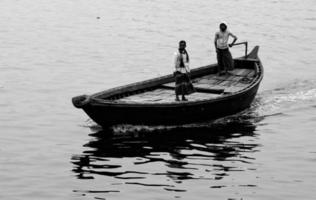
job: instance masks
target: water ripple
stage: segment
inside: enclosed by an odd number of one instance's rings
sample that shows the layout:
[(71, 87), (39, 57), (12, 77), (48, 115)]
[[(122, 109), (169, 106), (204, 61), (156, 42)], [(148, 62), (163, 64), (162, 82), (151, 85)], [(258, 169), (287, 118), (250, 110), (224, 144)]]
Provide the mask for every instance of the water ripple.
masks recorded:
[[(92, 138), (90, 142), (84, 145), (87, 149), (83, 154), (73, 156), (71, 161), (74, 165), (73, 171), (79, 179), (96, 178), (100, 176), (107, 178), (112, 177), (122, 182), (122, 189), (128, 185), (137, 185), (147, 187), (163, 187), (165, 191), (174, 192), (185, 192), (188, 190), (178, 185), (191, 180), (202, 181), (211, 180), (209, 187), (213, 187), (212, 182), (217, 181), (229, 176), (231, 173), (245, 171), (249, 168), (255, 168), (252, 162), (256, 159), (250, 155), (258, 150), (259, 144), (256, 144), (254, 139), (256, 126), (248, 122), (229, 122), (224, 125), (219, 124), (206, 127), (197, 127), (191, 128), (187, 127), (158, 130), (134, 132), (113, 132), (112, 129), (99, 131), (91, 134)], [(125, 170), (127, 166), (134, 171)], [(238, 141), (240, 138), (243, 142)]]

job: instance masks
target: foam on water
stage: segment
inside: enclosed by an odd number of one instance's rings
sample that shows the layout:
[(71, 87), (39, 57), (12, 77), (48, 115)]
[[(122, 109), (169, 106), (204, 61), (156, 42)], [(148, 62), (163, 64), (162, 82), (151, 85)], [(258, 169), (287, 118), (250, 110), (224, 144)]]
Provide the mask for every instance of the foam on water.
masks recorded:
[(286, 112), (290, 110), (302, 105), (309, 106), (315, 102), (316, 98), (316, 80), (307, 80), (305, 81), (296, 81), (287, 85), (288, 86), (278, 88), (271, 90), (264, 91), (258, 95), (258, 97), (253, 104), (252, 108), (256, 110), (259, 114), (263, 115), (267, 115), (282, 112)]

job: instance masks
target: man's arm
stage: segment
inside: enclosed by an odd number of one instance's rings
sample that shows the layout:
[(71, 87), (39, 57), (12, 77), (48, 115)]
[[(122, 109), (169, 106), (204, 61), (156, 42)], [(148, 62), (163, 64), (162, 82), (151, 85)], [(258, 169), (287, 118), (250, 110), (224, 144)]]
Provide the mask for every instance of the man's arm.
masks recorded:
[(230, 45), (229, 43), (229, 47), (232, 47), (234, 45), (238, 38), (233, 34), (231, 33), (228, 34), (235, 39), (233, 41)]
[(214, 45), (217, 53), (218, 50), (217, 45), (218, 34), (216, 32), (214, 40)]
[(178, 53), (175, 52), (173, 56), (173, 66), (176, 71), (177, 71), (178, 63), (178, 55), (179, 57)]
[(185, 62), (184, 64), (185, 66), (185, 70), (186, 68), (187, 73), (190, 73), (189, 62)]

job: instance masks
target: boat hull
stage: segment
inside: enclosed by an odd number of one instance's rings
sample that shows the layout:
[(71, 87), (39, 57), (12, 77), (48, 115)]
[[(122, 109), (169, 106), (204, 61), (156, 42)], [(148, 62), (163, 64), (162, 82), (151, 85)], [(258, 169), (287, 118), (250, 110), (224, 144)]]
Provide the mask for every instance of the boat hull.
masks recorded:
[(256, 95), (259, 85), (258, 85), (247, 91), (238, 95), (232, 96), (226, 99), (223, 99), (219, 101), (206, 102), (202, 102), (198, 104), (184, 106), (171, 107), (173, 106), (135, 106), (130, 105), (128, 106), (122, 106), (104, 105), (96, 103), (92, 103), (82, 109), (97, 123), (102, 126), (108, 126), (118, 124), (148, 125), (175, 125), (195, 123), (216, 119), (237, 113), (249, 107)]

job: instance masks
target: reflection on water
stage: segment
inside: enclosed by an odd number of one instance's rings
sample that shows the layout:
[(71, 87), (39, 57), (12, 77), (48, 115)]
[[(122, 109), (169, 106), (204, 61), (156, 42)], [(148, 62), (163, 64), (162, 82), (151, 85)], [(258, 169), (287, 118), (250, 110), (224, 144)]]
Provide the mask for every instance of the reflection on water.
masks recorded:
[[(146, 129), (130, 132), (131, 131), (117, 132), (110, 130), (104, 130), (91, 134), (91, 141), (84, 145), (88, 149), (80, 155), (73, 156), (71, 161), (74, 165), (73, 171), (79, 179), (94, 179), (99, 176), (112, 177), (120, 181), (119, 185), (139, 185), (145, 187), (161, 187), (166, 191), (171, 191), (184, 192), (188, 189), (180, 189), (182, 183), (192, 179), (209, 181), (208, 188), (220, 188), (226, 186), (217, 184), (216, 182), (230, 175), (231, 172), (250, 170), (255, 170), (252, 165), (253, 160), (252, 153), (259, 150), (255, 137), (256, 125), (249, 120), (242, 120), (238, 117), (233, 117), (211, 124), (192, 127), (181, 127), (150, 130)], [(100, 191), (82, 190), (74, 192), (87, 193), (99, 193), (118, 192), (121, 190), (104, 190)], [(256, 185), (248, 184), (247, 187), (253, 187)]]

